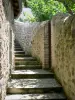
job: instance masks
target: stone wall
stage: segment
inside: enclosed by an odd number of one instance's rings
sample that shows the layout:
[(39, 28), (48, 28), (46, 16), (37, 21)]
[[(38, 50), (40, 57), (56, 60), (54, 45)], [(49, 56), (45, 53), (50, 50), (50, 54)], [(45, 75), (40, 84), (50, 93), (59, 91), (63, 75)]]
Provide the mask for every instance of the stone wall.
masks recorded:
[(65, 92), (70, 100), (75, 100), (75, 16), (70, 16), (66, 14), (67, 15), (61, 14), (57, 14), (57, 15), (53, 17), (51, 24), (51, 35), (52, 41), (51, 39), (52, 45), (52, 68), (54, 71), (59, 80), (64, 88)]
[(35, 33), (36, 31), (36, 33), (33, 38), (32, 43), (32, 55), (38, 59), (38, 61), (39, 59), (42, 64), (44, 67), (44, 26), (40, 25), (42, 26), (38, 26), (34, 31)]
[(38, 25), (39, 27), (39, 22), (30, 23), (26, 22), (28, 23), (19, 22), (15, 22), (15, 30), (14, 31), (16, 40), (18, 40), (18, 41), (25, 52), (25, 54), (31, 54), (31, 50), (32, 44), (31, 43), (33, 36), (33, 31)]
[(49, 68), (49, 42), (48, 35), (49, 37), (48, 28), (48, 22), (49, 21), (40, 23), (40, 25), (34, 29), (34, 33), (35, 33), (33, 37), (32, 44), (32, 55), (38, 59), (38, 61), (39, 59), (42, 64), (43, 68)]
[(27, 23), (15, 22), (15, 27), (14, 34), (15, 32), (15, 37), (18, 41), (25, 52), (25, 54), (32, 54), (32, 56), (34, 56), (39, 59), (43, 66), (44, 68), (46, 66), (47, 69), (49, 66), (49, 45), (48, 41), (49, 43), (48, 35), (49, 37), (48, 28), (48, 21), (46, 22), (44, 22), (40, 23), (42, 22)]
[(11, 31), (12, 29), (11, 25), (13, 21), (13, 12), (10, 0), (2, 0), (4, 1), (0, 0), (0, 100), (4, 100), (6, 93), (7, 80), (9, 79), (9, 75), (10, 71), (9, 68), (10, 70), (10, 66), (13, 66), (13, 61), (10, 60), (14, 58), (12, 58), (13, 52), (13, 48), (12, 50), (13, 44), (14, 43), (10, 40), (12, 39), (13, 41), (13, 39), (12, 35), (13, 37), (13, 32)]

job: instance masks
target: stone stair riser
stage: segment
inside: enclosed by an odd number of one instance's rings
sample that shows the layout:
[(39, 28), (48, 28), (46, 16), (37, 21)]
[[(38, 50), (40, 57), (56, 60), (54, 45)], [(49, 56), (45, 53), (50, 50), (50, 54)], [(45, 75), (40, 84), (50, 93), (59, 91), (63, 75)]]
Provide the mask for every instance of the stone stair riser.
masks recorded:
[(30, 55), (25, 55), (25, 53), (23, 54), (15, 54), (15, 57), (30, 57)]
[(22, 49), (20, 48), (16, 48), (13, 50), (18, 51), (22, 51)]
[(19, 46), (13, 46), (16, 48), (22, 48)]
[(27, 61), (36, 61), (36, 59), (15, 59), (15, 62), (24, 61), (22, 62)]
[(18, 61), (20, 62), (15, 62), (15, 65), (40, 65), (40, 63), (36, 61)]
[(15, 52), (15, 54), (25, 54), (25, 52), (21, 52), (17, 51), (19, 52)]
[(28, 65), (24, 67), (16, 67), (15, 65), (15, 70), (20, 70), (31, 69), (41, 69), (43, 67), (41, 66), (40, 66), (36, 65), (38, 66), (32, 65), (34, 66), (29, 65), (28, 67)]
[(50, 93), (54, 92), (58, 93), (62, 92), (62, 87), (55, 87), (53, 88), (8, 88), (7, 90), (7, 94), (24, 94), (37, 93)]
[(16, 75), (17, 74), (12, 74), (11, 77), (13, 79), (31, 79), (40, 78), (38, 79), (43, 78), (53, 78), (54, 76), (54, 74), (27, 74), (29, 75), (24, 74), (20, 74)]

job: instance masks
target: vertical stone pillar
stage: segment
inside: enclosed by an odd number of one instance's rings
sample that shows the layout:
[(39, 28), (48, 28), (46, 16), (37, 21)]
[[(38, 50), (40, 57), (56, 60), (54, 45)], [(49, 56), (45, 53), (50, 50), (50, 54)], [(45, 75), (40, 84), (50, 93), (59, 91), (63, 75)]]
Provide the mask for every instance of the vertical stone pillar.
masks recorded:
[(49, 59), (50, 61), (49, 56), (50, 56), (49, 53), (50, 55), (49, 46), (49, 26), (47, 25), (49, 25), (47, 21), (46, 24), (44, 26), (44, 68), (49, 68), (50, 66)]

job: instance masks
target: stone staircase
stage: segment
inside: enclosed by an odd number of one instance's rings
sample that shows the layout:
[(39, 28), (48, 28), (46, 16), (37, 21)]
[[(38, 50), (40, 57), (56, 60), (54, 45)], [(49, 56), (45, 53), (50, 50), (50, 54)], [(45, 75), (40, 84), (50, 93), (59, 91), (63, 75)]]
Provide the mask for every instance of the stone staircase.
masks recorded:
[(44, 99), (51, 100), (67, 100), (65, 96), (64, 95), (62, 87), (59, 83), (55, 80), (54, 75), (51, 70), (46, 70), (42, 69), (42, 67), (40, 63), (33, 57), (29, 55), (25, 55), (25, 53), (22, 49), (20, 45), (19, 45), (17, 41), (15, 43), (15, 70), (11, 72), (11, 81), (8, 82), (7, 92), (7, 96), (6, 96), (5, 100), (38, 100), (36, 99), (41, 100), (46, 100)]

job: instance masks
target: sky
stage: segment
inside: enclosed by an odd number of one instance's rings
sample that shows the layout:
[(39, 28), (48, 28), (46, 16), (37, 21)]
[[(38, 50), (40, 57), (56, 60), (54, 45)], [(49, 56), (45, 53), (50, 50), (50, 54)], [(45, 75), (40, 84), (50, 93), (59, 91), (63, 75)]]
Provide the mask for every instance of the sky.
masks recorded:
[(26, 19), (26, 16), (24, 16), (24, 13), (26, 13), (26, 15), (31, 16), (33, 18), (34, 17), (30, 8), (22, 8), (22, 11), (18, 19), (16, 20), (19, 21), (19, 18)]

